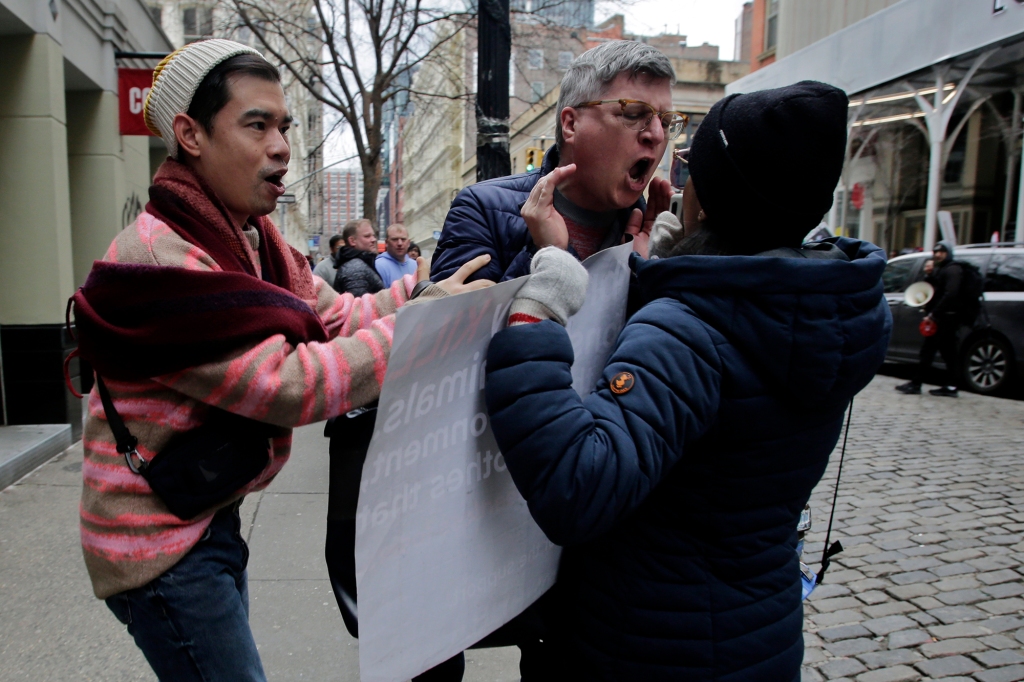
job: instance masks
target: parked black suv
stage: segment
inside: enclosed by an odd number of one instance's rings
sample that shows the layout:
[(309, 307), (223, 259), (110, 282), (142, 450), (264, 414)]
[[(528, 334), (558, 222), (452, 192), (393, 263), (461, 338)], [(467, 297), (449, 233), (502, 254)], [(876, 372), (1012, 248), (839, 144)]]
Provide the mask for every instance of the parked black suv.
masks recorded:
[[(979, 316), (973, 329), (964, 329), (959, 340), (963, 363), (963, 387), (979, 393), (992, 394), (1002, 391), (1024, 374), (1024, 258), (1024, 243), (1001, 243), (955, 246), (955, 260), (973, 263), (985, 276), (984, 310)], [(916, 253), (891, 259), (883, 275), (884, 291), (893, 316), (894, 327), (886, 358), (887, 362), (917, 363), (923, 339), (919, 332), (919, 325), (924, 315), (923, 308), (909, 307), (903, 299), (907, 286), (924, 278), (923, 263), (932, 257), (930, 253)]]

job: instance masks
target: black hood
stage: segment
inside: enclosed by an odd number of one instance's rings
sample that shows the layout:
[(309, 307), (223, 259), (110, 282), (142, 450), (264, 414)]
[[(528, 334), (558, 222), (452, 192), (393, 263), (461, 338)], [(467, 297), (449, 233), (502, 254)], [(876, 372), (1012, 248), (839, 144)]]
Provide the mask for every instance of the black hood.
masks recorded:
[(335, 268), (339, 268), (345, 263), (356, 258), (360, 258), (371, 267), (374, 267), (377, 254), (372, 252), (362, 251), (346, 245), (340, 248), (334, 256), (334, 262)]

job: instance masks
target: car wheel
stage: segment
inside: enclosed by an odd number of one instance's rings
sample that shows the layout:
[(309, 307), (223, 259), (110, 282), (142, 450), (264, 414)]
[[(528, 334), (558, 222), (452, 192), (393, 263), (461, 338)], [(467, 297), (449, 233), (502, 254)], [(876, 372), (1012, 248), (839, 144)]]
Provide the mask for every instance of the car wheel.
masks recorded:
[(996, 336), (984, 336), (973, 341), (968, 345), (963, 355), (963, 377), (966, 383), (966, 387), (975, 392), (990, 395), (998, 392), (1009, 384), (1011, 368), (1011, 350), (1007, 344)]

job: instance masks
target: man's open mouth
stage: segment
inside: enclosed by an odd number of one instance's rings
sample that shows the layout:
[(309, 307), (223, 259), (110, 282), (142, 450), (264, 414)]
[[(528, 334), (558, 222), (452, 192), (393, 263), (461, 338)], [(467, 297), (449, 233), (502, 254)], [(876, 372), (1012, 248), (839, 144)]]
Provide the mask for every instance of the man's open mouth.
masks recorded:
[(629, 178), (635, 182), (642, 182), (645, 178), (647, 173), (653, 162), (653, 160), (649, 158), (642, 158), (632, 165), (629, 170)]
[(283, 177), (286, 171), (281, 171), (281, 172), (269, 175), (264, 178), (265, 182), (269, 183), (273, 192), (278, 195), (284, 194), (285, 188), (283, 181)]

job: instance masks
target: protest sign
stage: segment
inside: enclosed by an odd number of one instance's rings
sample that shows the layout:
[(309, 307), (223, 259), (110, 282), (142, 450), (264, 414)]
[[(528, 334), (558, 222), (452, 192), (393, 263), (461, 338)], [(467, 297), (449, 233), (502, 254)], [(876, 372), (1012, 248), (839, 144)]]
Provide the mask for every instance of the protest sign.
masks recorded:
[[(374, 434), (363, 469), (357, 516), (356, 558), (361, 674), (362, 682), (402, 682), (464, 650), (520, 613), (554, 584), (560, 553), (537, 526), (510, 476), (490, 428), (484, 398), (486, 352), (491, 336), (504, 327), (508, 309), (524, 278), (482, 290), (401, 309), (397, 316), (389, 365), (380, 398)], [(590, 277), (585, 305), (567, 326), (575, 351), (574, 388), (583, 395), (592, 391), (624, 322), (629, 275), (627, 261), (630, 248), (627, 244), (598, 254), (585, 261)]]

